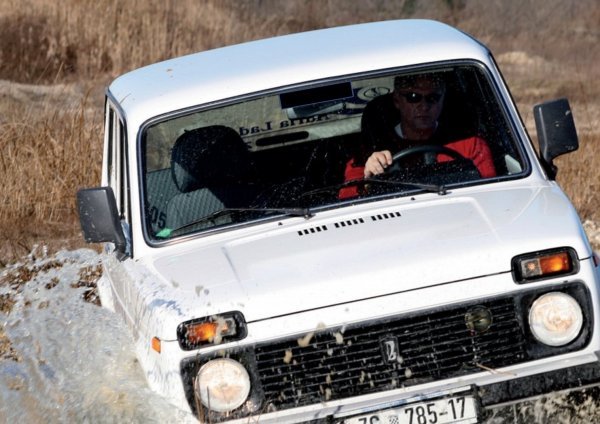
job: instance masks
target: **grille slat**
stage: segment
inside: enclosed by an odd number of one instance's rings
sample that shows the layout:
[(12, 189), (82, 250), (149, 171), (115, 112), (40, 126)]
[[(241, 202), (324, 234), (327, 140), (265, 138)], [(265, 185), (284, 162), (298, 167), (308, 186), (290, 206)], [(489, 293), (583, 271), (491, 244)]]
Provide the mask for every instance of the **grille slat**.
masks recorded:
[[(505, 366), (526, 360), (525, 337), (518, 321), (512, 299), (497, 299), (489, 302), (411, 317), (405, 317), (314, 334), (308, 346), (300, 347), (296, 338), (257, 346), (255, 352), (260, 383), (270, 406), (276, 409), (283, 409), (328, 400), (387, 390), (397, 387), (418, 384), (436, 379), (453, 377)], [(465, 314), (475, 306), (489, 311), (492, 318), (491, 325), (487, 331), (476, 334), (466, 326)], [(398, 343), (400, 359), (388, 363), (384, 360), (381, 342), (385, 338), (394, 338)], [(339, 336), (342, 332), (343, 342), (339, 345)]]

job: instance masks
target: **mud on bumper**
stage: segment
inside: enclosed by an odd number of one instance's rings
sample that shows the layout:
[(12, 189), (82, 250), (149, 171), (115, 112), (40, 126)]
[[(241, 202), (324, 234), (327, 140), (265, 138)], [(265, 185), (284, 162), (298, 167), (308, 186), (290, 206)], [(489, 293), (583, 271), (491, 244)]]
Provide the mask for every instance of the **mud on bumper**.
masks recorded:
[(600, 361), (591, 363), (497, 383), (478, 388), (478, 394), (483, 408), (482, 415), (484, 422), (506, 423), (559, 422), (588, 422), (600, 408)]

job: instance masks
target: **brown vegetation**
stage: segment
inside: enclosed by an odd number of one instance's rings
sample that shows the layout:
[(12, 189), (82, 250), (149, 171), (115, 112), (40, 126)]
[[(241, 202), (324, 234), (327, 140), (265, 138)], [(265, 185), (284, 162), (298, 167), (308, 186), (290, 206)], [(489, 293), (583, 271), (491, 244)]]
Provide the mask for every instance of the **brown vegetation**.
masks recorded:
[(366, 0), (360, 1), (334, 0), (147, 0), (118, 1), (66, 0), (59, 2), (47, 0), (3, 0), (0, 16), (0, 179), (0, 230), (3, 235), (0, 250), (0, 264), (32, 250), (34, 243), (46, 242), (55, 247), (80, 245), (73, 195), (78, 188), (98, 184), (102, 146), (102, 89), (115, 76), (143, 65), (183, 54), (274, 35), (352, 23), (401, 18), (433, 18), (455, 25), (485, 42), (495, 53), (531, 133), (535, 134), (530, 113), (533, 103), (565, 95), (570, 98), (581, 137), (580, 151), (559, 160), (559, 179), (584, 219), (600, 220), (598, 189), (600, 158), (596, 153), (599, 136), (600, 107), (596, 99), (600, 95), (598, 58), (600, 54), (600, 4), (595, 0), (527, 0)]

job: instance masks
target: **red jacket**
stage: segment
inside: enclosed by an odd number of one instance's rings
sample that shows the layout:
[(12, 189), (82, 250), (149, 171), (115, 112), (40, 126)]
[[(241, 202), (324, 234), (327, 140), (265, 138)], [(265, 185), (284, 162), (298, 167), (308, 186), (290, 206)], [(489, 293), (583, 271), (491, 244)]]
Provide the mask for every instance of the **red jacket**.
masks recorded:
[[(487, 143), (484, 139), (476, 136), (445, 144), (445, 147), (452, 149), (466, 158), (472, 161), (478, 170), (482, 178), (496, 177), (496, 173), (491, 152)], [(364, 165), (356, 164), (355, 159), (351, 159), (346, 165), (344, 177), (344, 181), (359, 179), (364, 177)], [(355, 185), (341, 189), (338, 196), (341, 199), (358, 196), (358, 189)], [(444, 162), (454, 160), (450, 156), (442, 154), (437, 154), (437, 162)]]

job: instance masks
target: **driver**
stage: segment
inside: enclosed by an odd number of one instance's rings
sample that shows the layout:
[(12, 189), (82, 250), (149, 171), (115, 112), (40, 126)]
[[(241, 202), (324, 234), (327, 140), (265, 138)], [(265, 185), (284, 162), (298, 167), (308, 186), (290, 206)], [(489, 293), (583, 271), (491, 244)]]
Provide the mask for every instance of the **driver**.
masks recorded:
[[(379, 107), (375, 106), (369, 113), (366, 107), (362, 123), (364, 133), (371, 134), (371, 153), (358, 154), (346, 164), (345, 181), (362, 178), (368, 178), (383, 173), (392, 163), (393, 154), (407, 148), (425, 144), (441, 145), (455, 151), (464, 157), (472, 161), (483, 178), (496, 176), (491, 153), (486, 141), (480, 137), (471, 135), (453, 138), (447, 128), (442, 128), (440, 121), (446, 95), (446, 84), (442, 79), (433, 75), (413, 75), (409, 76), (396, 77), (394, 81), (394, 91), (388, 99), (378, 98), (372, 101), (380, 103)], [(402, 160), (402, 166), (418, 166), (422, 163), (432, 163), (453, 160), (449, 155), (432, 153), (428, 153), (424, 155), (410, 155)], [(374, 114), (389, 128), (365, 128), (369, 125), (368, 114)], [(352, 197), (358, 194), (357, 187), (351, 186), (342, 189), (339, 194), (340, 198)], [(392, 104), (385, 113), (384, 100)], [(367, 157), (366, 161), (360, 157)]]

